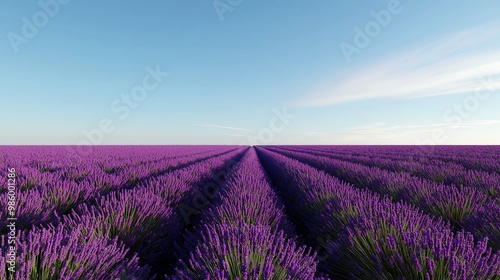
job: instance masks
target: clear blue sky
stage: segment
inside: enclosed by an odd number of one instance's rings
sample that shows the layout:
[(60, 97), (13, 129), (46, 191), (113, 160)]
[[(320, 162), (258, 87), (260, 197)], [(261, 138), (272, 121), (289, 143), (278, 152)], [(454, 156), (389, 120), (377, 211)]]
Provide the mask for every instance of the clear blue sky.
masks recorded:
[[(28, 1), (6, 0), (0, 2), (0, 116), (1, 144), (73, 144), (94, 142), (100, 144), (349, 144), (409, 144), (424, 143), (447, 144), (500, 144), (500, 1), (432, 1), (428, 0), (378, 1), (308, 1), (284, 0), (200, 1), (196, 0), (102, 1)], [(275, 112), (284, 110), (294, 118), (277, 117)], [(142, 100), (137, 94), (144, 89), (143, 79), (148, 87)], [(138, 99), (126, 102), (122, 98), (131, 97), (133, 91)], [(162, 72), (156, 78), (149, 73)]]

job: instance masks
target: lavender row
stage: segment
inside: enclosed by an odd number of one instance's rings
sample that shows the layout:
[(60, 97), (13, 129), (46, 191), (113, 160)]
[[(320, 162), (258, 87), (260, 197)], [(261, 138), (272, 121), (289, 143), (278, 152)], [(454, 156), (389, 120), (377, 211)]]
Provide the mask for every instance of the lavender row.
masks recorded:
[(473, 188), (448, 186), (429, 181), (404, 173), (391, 172), (374, 167), (368, 167), (363, 165), (316, 155), (295, 151), (280, 149), (279, 152), (285, 155), (290, 156), (314, 167), (324, 170), (330, 174), (361, 188), (366, 188), (383, 195), (387, 195), (398, 201), (402, 200), (418, 207), (427, 213), (449, 221), (459, 229), (463, 228), (471, 232), (476, 236), (480, 238), (488, 237), (490, 241), (490, 246), (496, 250), (500, 249), (500, 212), (497, 211), (499, 204), (498, 200), (492, 201), (484, 194)]
[[(102, 197), (94, 203), (81, 204), (68, 215), (61, 217), (47, 228), (64, 228), (59, 231), (52, 232), (56, 241), (60, 231), (69, 232), (71, 236), (85, 236), (91, 244), (95, 239), (116, 240), (116, 245), (126, 251), (125, 255), (121, 254), (123, 261), (128, 259), (133, 260), (145, 270), (151, 267), (153, 272), (163, 273), (164, 269), (173, 258), (174, 242), (179, 238), (184, 226), (181, 214), (178, 210), (178, 203), (169, 201), (168, 191), (160, 191), (164, 189), (176, 189), (185, 194), (184, 200), (194, 193), (194, 188), (199, 186), (188, 183), (193, 181), (192, 175), (201, 178), (207, 178), (212, 172), (220, 169), (227, 161), (239, 156), (245, 148), (241, 148), (232, 152), (194, 164), (185, 168), (188, 172), (172, 172), (169, 184), (158, 186), (152, 188), (140, 187), (134, 189), (117, 191)], [(67, 260), (53, 254), (49, 249), (53, 246), (64, 248), (65, 244), (62, 239), (58, 244), (42, 241), (29, 239), (21, 246), (30, 247), (37, 246), (47, 250), (40, 250), (38, 255), (29, 254), (21, 255), (18, 263), (29, 263), (39, 259), (47, 259), (47, 263), (37, 263), (37, 270), (51, 271), (51, 275), (59, 275), (63, 269), (70, 269), (69, 275), (79, 275), (79, 267), (69, 266)], [(141, 277), (129, 279), (144, 279), (149, 272), (145, 272)], [(32, 232), (36, 232), (40, 229), (34, 228)], [(81, 243), (88, 242), (80, 238)], [(77, 258), (69, 252), (71, 258)], [(66, 265), (57, 265), (62, 262)]]
[(499, 156), (487, 156), (481, 155), (477, 157), (473, 156), (455, 156), (444, 154), (446, 155), (436, 155), (431, 158), (421, 157), (417, 159), (421, 162), (426, 162), (429, 160), (437, 160), (448, 163), (457, 164), (471, 170), (493, 173), (500, 175), (500, 163), (498, 160)]
[(202, 212), (198, 226), (186, 234), (183, 250), (176, 272), (170, 279), (307, 279), (313, 279), (316, 269), (316, 263), (309, 250), (296, 244), (294, 227), (287, 220), (282, 203), (273, 191), (259, 162), (254, 149), (250, 149), (236, 168), (229, 176), (227, 183), (222, 186), (220, 192), (214, 199), (212, 207)]
[(80, 224), (77, 228), (69, 229), (62, 224), (56, 227), (42, 228), (36, 228), (28, 232), (18, 232), (16, 237), (15, 252), (9, 249), (12, 244), (2, 235), (0, 242), (0, 279), (60, 279), (64, 280), (85, 279), (150, 279), (151, 271), (149, 266), (140, 266), (138, 256), (130, 253), (129, 249), (115, 238), (111, 239), (105, 236), (97, 236), (81, 233), (85, 230)]
[(257, 149), (266, 169), (279, 189), (290, 209), (291, 219), (303, 225), (303, 231), (307, 233), (306, 240), (312, 246), (322, 249), (320, 256), (322, 260), (318, 268), (335, 278), (361, 279), (494, 279), (500, 275), (500, 256), (492, 253), (491, 249), (486, 246), (486, 240), (475, 243), (472, 235), (467, 232), (454, 233), (442, 220), (435, 220), (412, 206), (401, 202), (395, 203), (389, 198), (383, 198), (368, 190), (360, 190), (308, 165), (262, 148)]
[(296, 148), (302, 148), (311, 150), (332, 152), (336, 154), (349, 155), (369, 155), (374, 157), (387, 158), (408, 161), (415, 161), (423, 163), (430, 161), (438, 161), (460, 165), (468, 169), (492, 173), (500, 174), (500, 161), (497, 160), (500, 158), (500, 146), (293, 146)]
[[(109, 147), (93, 147), (100, 153), (94, 158), (80, 158), (74, 161), (69, 161), (63, 156), (65, 147), (48, 147), (3, 147), (0, 152), (10, 156), (11, 161), (8, 165), (17, 169), (18, 179), (17, 185), (20, 191), (50, 187), (55, 181), (66, 181), (86, 184), (95, 182), (103, 187), (110, 188), (126, 184), (132, 185), (139, 179), (167, 170), (204, 157), (206, 158), (235, 148), (235, 147), (212, 146), (204, 147), (205, 150), (199, 148), (193, 149), (190, 153), (188, 148), (156, 146), (148, 147), (144, 153), (135, 146), (125, 146), (125, 148)], [(3, 167), (2, 172), (7, 170)], [(128, 159), (124, 158), (129, 155)], [(0, 192), (4, 191), (3, 187)]]
[(231, 152), (199, 162), (167, 174), (161, 179), (146, 182), (133, 189), (114, 192), (99, 199), (96, 203), (80, 205), (69, 214), (58, 220), (70, 228), (79, 225), (85, 225), (86, 233), (91, 233), (100, 236), (116, 237), (135, 253), (139, 256), (141, 263), (147, 264), (160, 274), (165, 273), (169, 263), (174, 262), (174, 243), (180, 239), (183, 228), (187, 226), (179, 209), (180, 203), (187, 203), (193, 199), (199, 188), (212, 178), (213, 173), (223, 169), (229, 161), (238, 159), (246, 148), (240, 148)]
[[(36, 225), (43, 225), (53, 221), (55, 215), (63, 215), (69, 213), (75, 206), (92, 200), (111, 192), (136, 187), (138, 184), (147, 183), (151, 176), (161, 176), (159, 174), (165, 173), (173, 169), (179, 168), (214, 157), (233, 151), (231, 150), (217, 150), (218, 154), (213, 155), (211, 154), (206, 157), (191, 156), (187, 157), (182, 160), (172, 160), (165, 165), (160, 165), (152, 171), (146, 170), (142, 176), (135, 175), (132, 185), (130, 176), (94, 177), (91, 179), (87, 179), (78, 183), (71, 180), (60, 180), (52, 181), (51, 184), (43, 188), (37, 188), (22, 192), (17, 192), (17, 209), (18, 229), (28, 229)], [(6, 232), (7, 212), (2, 211), (0, 214), (0, 233)], [(3, 201), (7, 201), (8, 193), (1, 193), (0, 198)], [(134, 172), (139, 172), (131, 169), (129, 175)], [(114, 177), (114, 181), (109, 179)]]
[[(297, 147), (305, 147), (313, 149), (327, 150), (331, 151), (348, 153), (351, 148), (356, 150), (357, 153), (364, 154), (369, 153), (379, 155), (399, 155), (411, 157), (420, 157), (433, 158), (437, 156), (442, 157), (446, 156), (451, 159), (456, 158), (463, 158), (467, 157), (475, 159), (482, 158), (494, 158), (500, 156), (500, 151), (499, 146), (457, 146), (449, 145), (443, 146), (435, 145), (431, 146), (423, 145), (393, 145), (389, 146), (375, 145), (368, 145), (364, 146), (294, 146)], [(425, 153), (428, 151), (432, 151), (432, 153)]]
[[(388, 156), (384, 157), (368, 154), (359, 155), (347, 154), (340, 154), (329, 152), (325, 152), (314, 150), (314, 154), (326, 156), (370, 166), (378, 167), (384, 169), (394, 172), (406, 172), (412, 175), (424, 178), (438, 183), (442, 183), (450, 185), (462, 185), (479, 189), (493, 199), (500, 196), (500, 174), (474, 170), (469, 170), (458, 164), (450, 162), (444, 162), (440, 160), (426, 158), (426, 161), (408, 160), (401, 160), (400, 156), (394, 157)], [(346, 148), (347, 151), (352, 150), (358, 150), (357, 146), (356, 148)], [(498, 159), (490, 161), (498, 162)]]

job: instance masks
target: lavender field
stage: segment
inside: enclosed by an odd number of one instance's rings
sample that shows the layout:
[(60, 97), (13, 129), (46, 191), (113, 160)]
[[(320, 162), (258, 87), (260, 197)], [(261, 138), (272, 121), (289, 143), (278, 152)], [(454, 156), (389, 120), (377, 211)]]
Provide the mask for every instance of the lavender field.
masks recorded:
[(500, 279), (500, 146), (435, 146), (430, 150), (415, 146), (96, 146), (86, 155), (73, 154), (70, 146), (0, 146), (0, 176), (3, 183), (0, 192), (0, 279), (310, 279)]

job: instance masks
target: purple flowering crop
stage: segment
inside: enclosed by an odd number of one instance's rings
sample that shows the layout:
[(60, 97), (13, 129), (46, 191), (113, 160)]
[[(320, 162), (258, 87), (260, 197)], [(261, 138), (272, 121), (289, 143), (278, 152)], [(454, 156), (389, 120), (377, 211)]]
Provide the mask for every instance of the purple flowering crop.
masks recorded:
[(15, 172), (15, 179), (0, 185), (0, 279), (167, 279), (171, 280), (190, 279), (298, 279), (461, 279), (500, 280), (500, 146), (436, 146), (431, 149), (415, 146), (89, 146), (85, 154), (77, 154), (78, 146), (0, 146), (0, 181), (7, 182)]

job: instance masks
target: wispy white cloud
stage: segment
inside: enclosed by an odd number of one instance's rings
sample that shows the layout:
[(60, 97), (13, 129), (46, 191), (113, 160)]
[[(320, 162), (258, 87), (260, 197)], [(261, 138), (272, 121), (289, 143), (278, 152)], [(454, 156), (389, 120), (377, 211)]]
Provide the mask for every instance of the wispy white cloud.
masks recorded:
[[(438, 123), (415, 125), (390, 125), (380, 122), (355, 127), (351, 127), (339, 132), (323, 131), (304, 131), (303, 134), (309, 138), (313, 138), (317, 142), (321, 143), (344, 144), (415, 144), (420, 140), (427, 138), (437, 129), (441, 129), (450, 135), (466, 135), (471, 133), (486, 126), (500, 126), (500, 120), (478, 120), (474, 121), (468, 121), (464, 122), (460, 125), (455, 125), (448, 123)], [(441, 143), (443, 144), (460, 143), (464, 139), (460, 139), (449, 143)], [(489, 139), (500, 141), (500, 131), (496, 138)], [(497, 131), (497, 129), (491, 131)]]
[(311, 94), (295, 103), (299, 106), (322, 106), (361, 100), (385, 98), (417, 98), (449, 94), (473, 92), (479, 88), (500, 89), (500, 50), (497, 45), (500, 37), (500, 22), (495, 22), (490, 24), (469, 29), (440, 40), (393, 55), (370, 65), (361, 67), (334, 84)]
[(441, 129), (454, 128), (464, 128), (480, 126), (491, 125), (500, 125), (500, 120), (479, 120), (477, 121), (469, 121), (465, 122), (460, 125), (455, 125), (448, 123), (436, 123), (432, 124), (412, 125), (401, 125), (389, 126), (381, 122), (368, 125), (364, 126), (353, 127), (346, 130), (347, 134), (368, 135), (390, 135), (402, 133), (414, 133), (430, 131), (441, 128)]
[(474, 121), (466, 122), (465, 125), (469, 124), (473, 123), (472, 124), (477, 126), (480, 125), (493, 125), (500, 124), (500, 120), (481, 120), (477, 121)]
[(229, 126), (225, 126), (210, 124), (201, 124), (197, 126), (201, 126), (199, 127), (216, 128), (221, 129), (232, 130), (239, 131), (252, 132), (252, 130), (244, 128), (234, 127)]
[(238, 134), (223, 134), (224, 136), (228, 136), (242, 138), (248, 138), (249, 136), (250, 135)]

